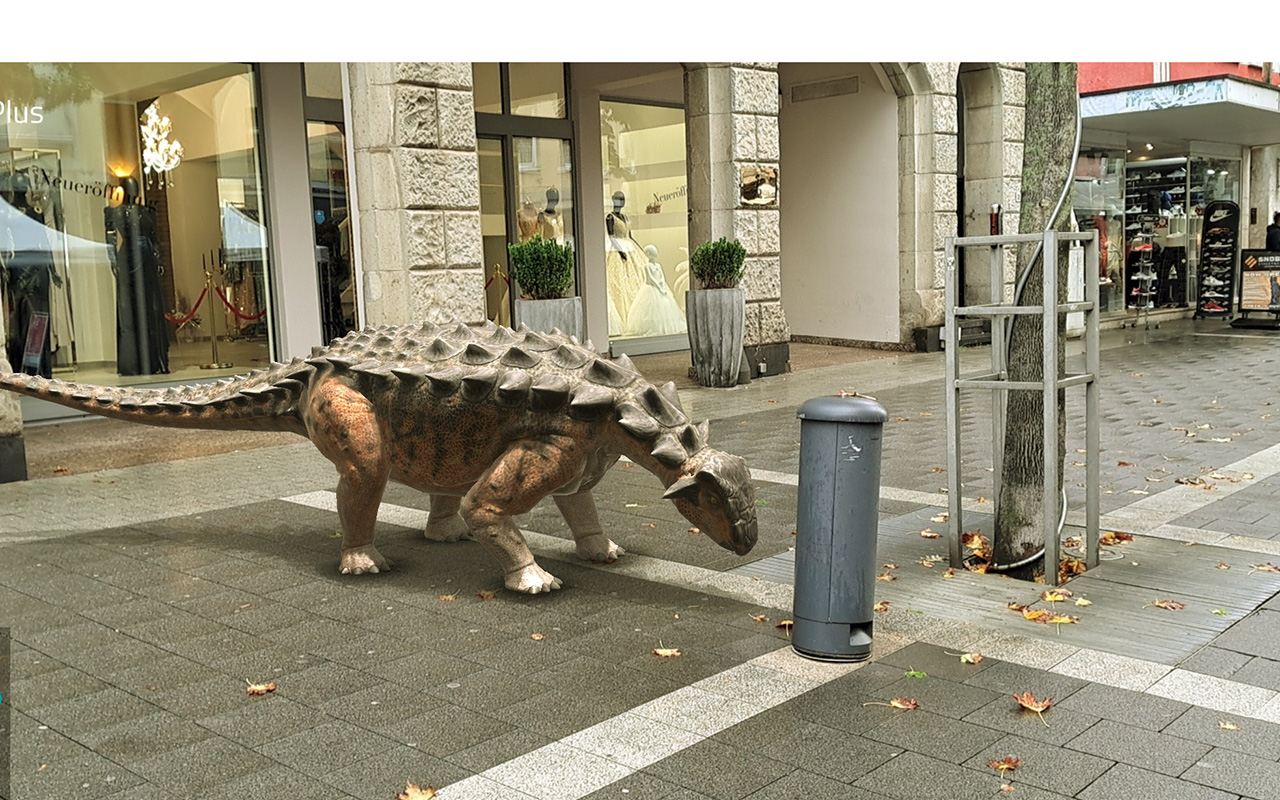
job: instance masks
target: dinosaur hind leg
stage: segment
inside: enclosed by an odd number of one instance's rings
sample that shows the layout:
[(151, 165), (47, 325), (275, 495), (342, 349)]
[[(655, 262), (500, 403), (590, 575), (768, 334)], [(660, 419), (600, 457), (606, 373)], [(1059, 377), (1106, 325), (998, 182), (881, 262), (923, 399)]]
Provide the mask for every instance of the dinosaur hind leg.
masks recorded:
[(553, 499), (572, 532), (576, 543), (577, 555), (584, 560), (605, 563), (613, 563), (626, 552), (604, 534), (590, 490), (583, 490), (569, 495), (554, 495)]
[(391, 569), (391, 563), (380, 554), (374, 545), (376, 517), (389, 475), (389, 463), (376, 416), (368, 399), (355, 390), (337, 381), (329, 381), (311, 393), (308, 417), (308, 435), (320, 451), (338, 469), (337, 506), (343, 537), (339, 570), (343, 574), (377, 573)]
[(464, 521), (459, 514), (462, 499), (456, 496), (431, 494), (430, 499), (430, 511), (424, 534), (426, 539), (441, 542), (455, 542), (463, 538), (472, 538)]

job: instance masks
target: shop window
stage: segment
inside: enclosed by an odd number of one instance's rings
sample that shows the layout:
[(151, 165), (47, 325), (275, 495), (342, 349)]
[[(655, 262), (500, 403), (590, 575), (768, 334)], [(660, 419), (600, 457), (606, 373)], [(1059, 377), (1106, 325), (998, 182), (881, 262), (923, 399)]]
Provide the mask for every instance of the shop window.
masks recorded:
[(513, 63), (509, 64), (511, 104), (512, 115), (562, 119), (566, 117), (564, 69), (562, 63), (547, 63)]
[(107, 383), (189, 379), (241, 372), (267, 363), (271, 352), (266, 208), (258, 139), (258, 102), (253, 68), (240, 64), (113, 64), (0, 64), (0, 86), (20, 88), (0, 101), (28, 112), (0, 117), (0, 300), (5, 318), (6, 352), (15, 369), (42, 374), (63, 373), (77, 381)]
[(1124, 222), (1125, 197), (1124, 170), (1125, 154), (1122, 150), (1086, 149), (1081, 151), (1076, 166), (1073, 195), (1074, 213), (1081, 230), (1097, 230), (1099, 235), (1099, 273), (1096, 277), (1099, 283), (1100, 308), (1104, 312), (1123, 312), (1126, 304), (1124, 272), (1125, 249)]
[(689, 289), (687, 220), (688, 216), (684, 111), (680, 109), (620, 102), (601, 101), (601, 114), (604, 169), (603, 196), (606, 212), (605, 252), (608, 283), (609, 333), (613, 338), (632, 339), (685, 335), (684, 294)]
[(501, 114), (503, 111), (500, 66), (498, 62), (473, 62), (472, 66), (473, 76), (473, 88), (475, 111), (479, 113)]

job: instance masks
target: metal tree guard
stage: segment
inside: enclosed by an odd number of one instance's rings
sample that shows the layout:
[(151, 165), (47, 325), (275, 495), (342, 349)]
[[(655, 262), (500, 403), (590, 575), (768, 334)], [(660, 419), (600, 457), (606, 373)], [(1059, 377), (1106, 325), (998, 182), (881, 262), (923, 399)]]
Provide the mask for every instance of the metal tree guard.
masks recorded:
[[(1043, 476), (1043, 505), (1045, 581), (1050, 585), (1058, 584), (1059, 562), (1059, 513), (1065, 518), (1065, 491), (1059, 499), (1060, 464), (1056, 447), (1058, 424), (1057, 390), (1080, 385), (1085, 386), (1086, 508), (1085, 562), (1089, 568), (1098, 564), (1100, 455), (1098, 406), (1099, 342), (1098, 235), (1096, 231), (1073, 233), (1050, 231), (1044, 233), (946, 238), (946, 353), (949, 550), (951, 567), (962, 567), (963, 499), (961, 495), (961, 441), (959, 421), (962, 389), (990, 389), (992, 393), (992, 435), (994, 478), (994, 505), (998, 519), (1001, 496), (1000, 479), (1006, 426), (1004, 393), (1013, 390), (1043, 391), (1045, 452)], [(1004, 319), (1022, 315), (1039, 315), (1042, 319), (1043, 343), (1043, 379), (1038, 381), (1015, 381), (1009, 380)], [(1018, 305), (1004, 302), (1004, 247), (1043, 243), (1043, 305)], [(958, 280), (956, 248), (982, 248), (990, 249), (991, 299), (990, 303), (958, 307)], [(991, 319), (990, 372), (960, 378), (959, 320), (965, 316)], [(1059, 303), (1057, 273), (1047, 265), (1056, 264), (1060, 246), (1076, 242), (1085, 244), (1085, 301)], [(1059, 375), (1057, 343), (1059, 314), (1084, 312), (1085, 373)]]

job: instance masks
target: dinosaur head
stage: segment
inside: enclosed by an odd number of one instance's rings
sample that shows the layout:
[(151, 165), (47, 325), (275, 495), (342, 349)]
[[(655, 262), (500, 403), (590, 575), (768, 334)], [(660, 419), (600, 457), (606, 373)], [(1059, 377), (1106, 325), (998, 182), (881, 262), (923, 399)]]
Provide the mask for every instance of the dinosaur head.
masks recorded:
[(718, 544), (740, 555), (748, 553), (757, 542), (757, 529), (754, 492), (746, 462), (740, 457), (705, 447), (689, 458), (680, 470), (680, 478), (665, 491), (664, 497), (673, 501), (680, 513)]

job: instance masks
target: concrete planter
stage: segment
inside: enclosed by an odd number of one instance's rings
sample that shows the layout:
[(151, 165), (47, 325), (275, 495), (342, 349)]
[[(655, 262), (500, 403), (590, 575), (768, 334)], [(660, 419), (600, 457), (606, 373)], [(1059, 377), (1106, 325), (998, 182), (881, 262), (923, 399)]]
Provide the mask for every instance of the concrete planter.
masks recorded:
[(523, 323), (535, 331), (548, 333), (554, 329), (558, 329), (567, 335), (575, 336), (581, 341), (584, 337), (583, 311), (582, 300), (579, 296), (546, 300), (532, 300), (516, 299), (514, 304), (513, 323), (516, 327)]
[(689, 290), (685, 297), (691, 355), (699, 384), (708, 387), (731, 387), (737, 384), (743, 350), (745, 315), (745, 292), (742, 288)]

